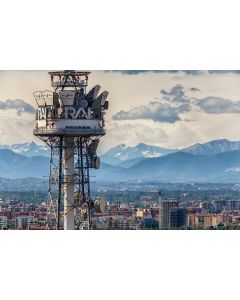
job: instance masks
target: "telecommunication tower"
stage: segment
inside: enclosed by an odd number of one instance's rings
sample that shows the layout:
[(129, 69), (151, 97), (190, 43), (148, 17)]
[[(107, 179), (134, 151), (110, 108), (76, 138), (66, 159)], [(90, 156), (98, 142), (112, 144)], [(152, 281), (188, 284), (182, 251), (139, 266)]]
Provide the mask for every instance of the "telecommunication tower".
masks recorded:
[(106, 134), (104, 126), (104, 113), (108, 109), (107, 90), (99, 94), (100, 88), (99, 84), (95, 86), (88, 92), (88, 77), (91, 72), (81, 71), (70, 71), (59, 71), (49, 72), (51, 80), (51, 85), (54, 90), (37, 91), (33, 93), (38, 107), (36, 112), (35, 125), (33, 134), (49, 145), (51, 150), (49, 183), (48, 196), (48, 210), (47, 221), (48, 229), (64, 229), (68, 230), (86, 228), (91, 228), (91, 210), (94, 209), (99, 212), (103, 211), (105, 204), (103, 198), (98, 198), (93, 201), (90, 192), (89, 169), (92, 168), (98, 169), (100, 166), (100, 160), (96, 153), (100, 137)]

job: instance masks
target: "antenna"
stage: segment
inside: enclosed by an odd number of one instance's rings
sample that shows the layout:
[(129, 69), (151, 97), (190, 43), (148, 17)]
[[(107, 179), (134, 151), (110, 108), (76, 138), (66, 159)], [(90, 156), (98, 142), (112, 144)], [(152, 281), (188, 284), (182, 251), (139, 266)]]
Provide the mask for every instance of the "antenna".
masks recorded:
[(159, 203), (159, 231), (161, 228), (161, 218), (162, 220), (161, 215), (161, 209), (162, 195), (162, 191), (160, 190), (158, 191)]
[(50, 72), (51, 86), (54, 90), (37, 91), (33, 93), (37, 104), (37, 109), (33, 134), (51, 147), (50, 168), (48, 196), (48, 204), (47, 225), (48, 229), (73, 229), (86, 228), (91, 229), (91, 210), (96, 207), (98, 210), (104, 206), (103, 200), (93, 201), (91, 197), (90, 190), (89, 170), (92, 168), (98, 169), (100, 166), (100, 160), (96, 153), (100, 137), (106, 134), (104, 126), (104, 114), (108, 107), (108, 102), (107, 100), (108, 92), (104, 92), (98, 96), (100, 89), (99, 85), (95, 86), (88, 92), (88, 77), (91, 72), (83, 71), (79, 71), (67, 70)]

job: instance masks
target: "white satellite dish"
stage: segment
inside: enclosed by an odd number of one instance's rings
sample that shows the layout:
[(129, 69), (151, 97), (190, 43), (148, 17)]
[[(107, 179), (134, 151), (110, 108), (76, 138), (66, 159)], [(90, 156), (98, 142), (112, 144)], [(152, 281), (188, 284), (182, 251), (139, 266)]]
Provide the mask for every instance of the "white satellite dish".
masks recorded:
[(103, 197), (99, 197), (95, 200), (94, 205), (95, 211), (98, 213), (103, 213), (105, 210), (106, 203), (104, 198)]
[(99, 139), (95, 139), (97, 140), (92, 141), (88, 148), (88, 152), (91, 157), (93, 157), (96, 153), (97, 148), (99, 143)]
[(78, 206), (82, 206), (84, 203), (83, 199), (81, 195), (80, 191), (75, 191), (74, 194), (74, 203), (80, 205)]
[(87, 221), (88, 219), (88, 207), (86, 206), (84, 206), (80, 208), (80, 213), (82, 221)]
[(99, 92), (101, 87), (99, 86), (101, 85), (97, 85), (95, 86), (90, 90), (86, 96), (86, 100), (90, 103), (91, 103), (98, 98), (97, 97), (97, 96)]
[(75, 96), (76, 91), (75, 93), (75, 91), (63, 90), (59, 92), (61, 106), (72, 106), (74, 102)]
[(97, 156), (95, 156), (92, 162), (92, 167), (96, 169), (99, 169), (100, 167), (100, 158)]

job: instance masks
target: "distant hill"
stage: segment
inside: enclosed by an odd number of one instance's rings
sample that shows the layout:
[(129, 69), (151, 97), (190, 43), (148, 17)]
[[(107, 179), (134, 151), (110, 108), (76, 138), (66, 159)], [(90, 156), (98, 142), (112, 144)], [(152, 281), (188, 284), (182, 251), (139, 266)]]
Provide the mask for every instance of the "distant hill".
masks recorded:
[(134, 147), (130, 147), (124, 144), (121, 144), (111, 149), (102, 155), (101, 156), (102, 161), (109, 164), (115, 165), (119, 165), (121, 162), (133, 159), (140, 158), (144, 158), (157, 157), (169, 154), (170, 153), (176, 152), (178, 150), (172, 149), (168, 149), (141, 143)]
[[(123, 146), (119, 147), (126, 155), (121, 157), (126, 159), (117, 159), (119, 165), (114, 165), (104, 162), (103, 158), (100, 170), (91, 170), (89, 175), (93, 176), (92, 181), (122, 182), (151, 181), (174, 182), (202, 182), (209, 183), (213, 182), (232, 183), (240, 181), (240, 150), (228, 151), (224, 151), (237, 147), (237, 143), (224, 140), (219, 140), (204, 144), (202, 146), (189, 147), (188, 151), (200, 152), (201, 154), (194, 154), (186, 152), (185, 150), (163, 155), (156, 157), (150, 157), (157, 155), (157, 149), (144, 144), (134, 147), (127, 147)], [(33, 155), (32, 157), (16, 153), (9, 149), (0, 149), (0, 177), (5, 178), (20, 178), (33, 177), (42, 178), (49, 175), (49, 157)], [(128, 158), (134, 155), (134, 151), (138, 154), (147, 156)], [(207, 151), (212, 152), (222, 152), (207, 155)], [(127, 148), (131, 148), (126, 152)], [(134, 148), (138, 150), (131, 149)]]
[[(163, 156), (181, 151), (193, 154), (200, 155), (208, 155), (232, 151), (236, 150), (240, 150), (240, 141), (230, 141), (226, 139), (220, 139), (201, 144), (198, 143), (188, 147), (181, 149), (171, 149), (154, 146), (141, 143), (133, 147), (130, 147), (124, 144), (121, 144), (117, 146), (112, 148), (105, 153), (101, 155), (101, 161), (108, 164), (121, 166), (127, 168), (133, 165), (139, 161), (147, 158), (151, 158)], [(50, 149), (47, 145), (43, 145), (37, 144), (33, 142), (28, 143), (7, 145), (0, 145), (0, 149), (7, 149), (11, 150), (15, 153), (24, 155), (30, 157), (37, 156), (41, 156), (50, 157)]]
[(27, 143), (20, 144), (4, 145), (0, 145), (0, 149), (8, 149), (18, 154), (22, 154), (29, 157), (36, 156), (44, 156), (48, 157), (50, 154), (50, 150), (48, 146), (43, 144), (44, 145), (40, 145), (33, 142), (29, 142)]
[(237, 150), (240, 150), (240, 141), (230, 141), (226, 139), (218, 139), (220, 140), (215, 140), (202, 144), (200, 144), (198, 143), (186, 148), (182, 149), (182, 151), (193, 154), (202, 155), (208, 155), (226, 152)]
[(220, 139), (201, 144), (198, 143), (188, 147), (180, 149), (170, 149), (154, 146), (143, 144), (141, 143), (134, 147), (129, 147), (124, 144), (121, 144), (111, 149), (101, 156), (102, 161), (106, 163), (123, 167), (128, 168), (132, 166), (136, 163), (145, 159), (149, 158), (165, 156), (172, 153), (181, 152), (179, 151), (197, 155), (209, 155), (227, 152), (238, 150), (240, 150), (240, 141), (230, 141), (226, 139)]
[(133, 166), (139, 162), (147, 158), (143, 157), (136, 157), (138, 158), (134, 158), (127, 160), (123, 161), (117, 164), (117, 166), (121, 167), (122, 168), (129, 168)]
[(49, 171), (49, 158), (41, 156), (37, 156), (29, 157), (19, 154), (15, 153), (8, 149), (0, 149), (0, 177), (7, 178), (17, 178), (36, 177), (41, 178), (44, 176), (48, 175)]
[(174, 153), (163, 157), (146, 159), (136, 164), (129, 169), (129, 173), (132, 177), (139, 178), (143, 180), (152, 180), (177, 181), (185, 181), (224, 182), (238, 181), (240, 178), (240, 150), (210, 155), (194, 155), (189, 153), (181, 152)]

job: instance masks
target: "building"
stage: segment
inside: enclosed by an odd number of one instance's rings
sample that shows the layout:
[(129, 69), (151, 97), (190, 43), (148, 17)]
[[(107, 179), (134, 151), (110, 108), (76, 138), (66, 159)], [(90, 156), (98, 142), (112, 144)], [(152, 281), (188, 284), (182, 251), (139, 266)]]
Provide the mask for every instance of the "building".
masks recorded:
[(240, 200), (229, 200), (227, 201), (226, 202), (226, 210), (234, 211), (235, 210), (240, 210)]
[(6, 216), (0, 216), (0, 230), (7, 229), (7, 224), (8, 220)]
[(179, 205), (178, 201), (172, 200), (168, 201), (164, 200), (160, 202), (160, 212), (159, 225), (160, 229), (171, 229), (178, 228), (182, 227), (186, 225), (187, 216), (187, 212), (185, 208), (180, 208)]
[(185, 208), (175, 207), (177, 208), (174, 207), (170, 209), (170, 228), (182, 228), (182, 227), (186, 226), (187, 216), (187, 210)]
[(192, 228), (193, 229), (207, 229), (211, 227), (216, 227), (218, 223), (218, 215), (216, 214), (203, 214), (199, 213), (201, 214), (192, 214), (188, 215), (188, 227)]
[(16, 229), (23, 230), (28, 230), (30, 226), (31, 222), (31, 220), (34, 218), (27, 216), (18, 216), (16, 219)]

